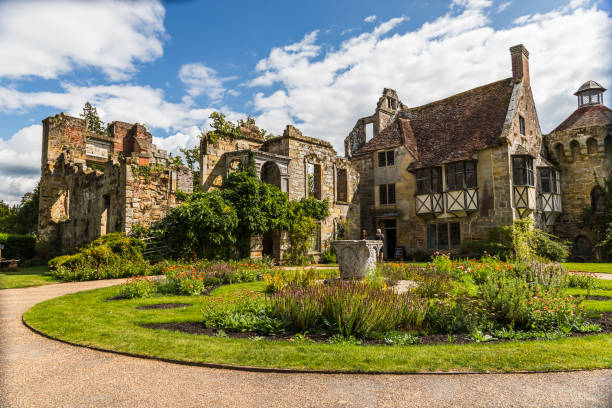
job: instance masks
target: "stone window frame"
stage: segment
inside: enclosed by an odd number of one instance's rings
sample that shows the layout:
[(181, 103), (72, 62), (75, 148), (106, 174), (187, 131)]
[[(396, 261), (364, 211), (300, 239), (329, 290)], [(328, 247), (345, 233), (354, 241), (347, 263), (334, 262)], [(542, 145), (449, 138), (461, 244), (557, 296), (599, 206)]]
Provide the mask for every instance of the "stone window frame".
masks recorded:
[[(461, 248), (461, 222), (440, 222), (438, 223), (432, 223), (426, 224), (426, 248), (429, 250), (451, 250)], [(445, 236), (446, 244), (440, 245), (441, 230), (443, 230), (443, 236)], [(444, 226), (444, 228), (440, 227)]]
[[(320, 200), (324, 200), (323, 187), (323, 174), (324, 166), (321, 160), (320, 160), (313, 155), (304, 158), (304, 170), (305, 192), (305, 197), (313, 197)], [(309, 183), (309, 165), (313, 165), (314, 186), (314, 190), (313, 195), (310, 194)], [(318, 177), (318, 183), (316, 182)]]
[(599, 145), (596, 138), (594, 137), (589, 137), (586, 142), (587, 148), (587, 154), (597, 154), (598, 152)]
[(522, 136), (526, 136), (526, 124), (525, 120), (523, 116), (519, 114), (519, 131)]
[(386, 167), (395, 166), (395, 150), (385, 150), (383, 151), (378, 151), (377, 154), (378, 167)]
[(308, 254), (317, 254), (321, 253), (322, 243), (322, 225), (321, 221), (315, 222), (315, 227), (313, 232), (309, 239), (309, 243)]
[(379, 205), (383, 206), (384, 205), (396, 205), (396, 192), (395, 183), (388, 183), (386, 184), (382, 184), (378, 185), (378, 197)]
[[(334, 165), (334, 191), (335, 203), (342, 204), (347, 204), (349, 201), (349, 173), (348, 168), (344, 167), (338, 167)], [(345, 195), (344, 199), (341, 199), (340, 194), (340, 181), (341, 173), (345, 174), (344, 175)]]

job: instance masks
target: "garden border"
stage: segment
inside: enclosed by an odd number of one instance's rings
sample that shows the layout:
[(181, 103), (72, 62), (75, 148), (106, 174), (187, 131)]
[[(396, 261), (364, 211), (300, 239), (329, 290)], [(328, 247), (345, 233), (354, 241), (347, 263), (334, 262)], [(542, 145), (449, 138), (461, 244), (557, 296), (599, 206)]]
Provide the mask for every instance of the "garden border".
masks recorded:
[(515, 371), (434, 371), (430, 372), (416, 371), (372, 371), (350, 370), (319, 370), (276, 368), (232, 365), (227, 364), (196, 362), (156, 357), (140, 354), (119, 351), (81, 344), (57, 338), (47, 334), (29, 325), (22, 314), (21, 318), (23, 325), (33, 332), (45, 338), (63, 343), (72, 346), (85, 348), (96, 351), (129, 357), (145, 359), (186, 366), (191, 366), (207, 368), (232, 370), (237, 371), (266, 373), (289, 374), (322, 374), (333, 375), (338, 374), (353, 375), (357, 374), (368, 375), (473, 375), (494, 374), (498, 375), (509, 374), (532, 374), (555, 373), (564, 373), (584, 371), (589, 371), (610, 370), (610, 368), (580, 369), (553, 370)]

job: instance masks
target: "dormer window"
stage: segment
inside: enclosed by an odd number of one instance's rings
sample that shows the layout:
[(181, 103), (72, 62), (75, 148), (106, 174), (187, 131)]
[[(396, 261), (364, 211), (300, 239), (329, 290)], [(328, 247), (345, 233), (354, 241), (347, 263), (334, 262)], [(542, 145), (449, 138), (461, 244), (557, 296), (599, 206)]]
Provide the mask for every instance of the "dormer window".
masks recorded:
[(591, 105), (602, 104), (603, 102), (603, 93), (607, 90), (595, 81), (586, 81), (578, 90), (575, 94), (578, 98), (578, 105), (579, 107)]

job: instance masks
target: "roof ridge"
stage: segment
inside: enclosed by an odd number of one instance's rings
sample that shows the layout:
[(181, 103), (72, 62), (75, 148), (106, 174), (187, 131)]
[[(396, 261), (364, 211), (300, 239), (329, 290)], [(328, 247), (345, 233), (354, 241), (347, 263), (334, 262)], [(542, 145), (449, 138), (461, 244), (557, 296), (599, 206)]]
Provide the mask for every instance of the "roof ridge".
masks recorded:
[(504, 79), (496, 81), (483, 85), (479, 86), (454, 94), (442, 99), (437, 100), (421, 105), (409, 108), (402, 110), (402, 112), (407, 112), (415, 110), (444, 102), (446, 102), (451, 99), (468, 94), (486, 87), (502, 83), (502, 82), (507, 81), (511, 84), (512, 82), (512, 76)]

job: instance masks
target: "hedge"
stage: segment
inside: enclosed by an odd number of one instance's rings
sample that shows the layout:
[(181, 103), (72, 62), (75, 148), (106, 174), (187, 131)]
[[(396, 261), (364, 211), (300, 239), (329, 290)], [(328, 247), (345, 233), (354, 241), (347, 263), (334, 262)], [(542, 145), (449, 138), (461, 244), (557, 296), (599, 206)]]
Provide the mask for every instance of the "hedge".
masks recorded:
[(0, 233), (0, 245), (4, 246), (2, 253), (2, 258), (9, 259), (15, 259), (24, 260), (34, 258), (36, 255), (36, 248), (35, 250), (36, 238), (31, 235), (14, 234)]

